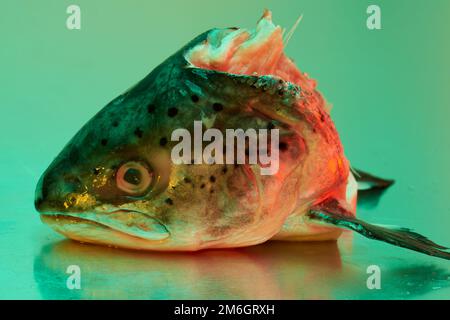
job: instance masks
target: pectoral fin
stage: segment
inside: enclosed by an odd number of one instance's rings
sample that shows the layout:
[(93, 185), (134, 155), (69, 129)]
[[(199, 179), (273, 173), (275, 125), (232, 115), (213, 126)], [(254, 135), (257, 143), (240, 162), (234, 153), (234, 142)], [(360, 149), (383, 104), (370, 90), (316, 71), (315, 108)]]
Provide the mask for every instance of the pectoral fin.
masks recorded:
[(394, 184), (394, 180), (380, 178), (366, 172), (356, 169), (352, 168), (353, 174), (357, 182), (358, 188), (358, 205), (361, 205), (367, 208), (373, 208), (377, 206), (380, 199), (383, 194), (388, 188)]
[(384, 179), (373, 175), (358, 169), (352, 168), (352, 171), (358, 184), (358, 191), (367, 191), (376, 189), (381, 190), (385, 189), (389, 187), (394, 184), (395, 181), (390, 179)]
[(371, 224), (346, 214), (342, 210), (337, 210), (337, 212), (330, 212), (331, 210), (320, 208), (311, 210), (307, 215), (312, 221), (322, 222), (355, 231), (368, 238), (386, 242), (394, 245), (423, 253), (428, 255), (450, 260), (450, 253), (445, 250), (449, 249), (439, 245), (421, 235), (406, 228), (396, 227), (390, 227)]

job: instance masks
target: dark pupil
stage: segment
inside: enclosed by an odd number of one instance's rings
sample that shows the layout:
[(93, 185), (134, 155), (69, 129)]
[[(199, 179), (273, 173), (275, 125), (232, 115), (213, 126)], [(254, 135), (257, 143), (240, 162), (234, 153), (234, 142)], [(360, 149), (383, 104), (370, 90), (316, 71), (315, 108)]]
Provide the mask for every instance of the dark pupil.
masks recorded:
[(141, 182), (141, 175), (140, 171), (136, 169), (131, 168), (127, 170), (124, 175), (124, 180), (131, 184), (135, 185), (139, 185)]

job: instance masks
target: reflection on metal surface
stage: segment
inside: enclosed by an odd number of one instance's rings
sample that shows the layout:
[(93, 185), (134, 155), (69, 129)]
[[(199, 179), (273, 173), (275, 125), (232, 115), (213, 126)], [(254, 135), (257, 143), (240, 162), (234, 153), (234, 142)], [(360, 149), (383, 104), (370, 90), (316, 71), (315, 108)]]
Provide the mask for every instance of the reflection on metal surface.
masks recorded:
[(395, 290), (395, 285), (400, 288), (404, 288), (403, 295), (419, 296), (427, 293), (433, 290), (446, 289), (450, 288), (450, 269), (440, 267), (430, 264), (426, 265), (414, 264), (410, 264), (403, 267), (400, 267), (389, 272), (388, 276), (398, 280), (394, 283), (387, 282), (385, 285), (385, 290), (388, 291)]
[[(34, 263), (34, 276), (43, 299), (50, 299), (308, 299), (362, 299), (409, 298), (418, 297), (433, 290), (449, 288), (449, 270), (430, 264), (417, 264), (405, 265), (403, 261), (381, 261), (390, 265), (382, 265), (382, 290), (369, 290), (366, 286), (367, 273), (366, 268), (371, 263), (353, 258), (351, 263), (345, 263), (341, 257), (351, 244), (341, 242), (339, 247), (335, 242), (313, 243), (298, 243), (270, 242), (259, 246), (230, 250), (212, 250), (193, 253), (166, 253), (129, 251), (76, 243), (68, 240), (64, 240), (44, 247)], [(68, 265), (78, 265), (81, 269), (81, 290), (68, 290), (65, 282), (69, 276), (66, 272)]]
[[(86, 298), (91, 299), (116, 298), (157, 299), (183, 298), (188, 299), (213, 298), (225, 298), (255, 299), (272, 298), (278, 299), (313, 298), (325, 299), (332, 297), (330, 290), (332, 285), (341, 277), (341, 260), (336, 242), (306, 244), (274, 242), (259, 246), (237, 250), (213, 250), (194, 253), (167, 253), (127, 251), (81, 244), (69, 241), (63, 241), (43, 247), (40, 255), (36, 258), (34, 266), (34, 275), (43, 298), (53, 299), (64, 298)], [(65, 285), (68, 276), (65, 272), (68, 265), (78, 265), (81, 269), (82, 290), (68, 290)]]

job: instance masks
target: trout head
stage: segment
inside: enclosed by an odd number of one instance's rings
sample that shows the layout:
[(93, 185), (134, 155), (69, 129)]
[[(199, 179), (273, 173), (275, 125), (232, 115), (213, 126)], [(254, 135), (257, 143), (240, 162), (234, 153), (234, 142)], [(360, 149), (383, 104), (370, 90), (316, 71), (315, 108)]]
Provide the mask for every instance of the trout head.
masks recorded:
[[(111, 102), (96, 115), (75, 135), (40, 178), (36, 191), (35, 204), (44, 222), (63, 235), (79, 241), (138, 249), (167, 250), (195, 250), (212, 247), (233, 247), (251, 245), (266, 241), (280, 229), (287, 216), (301, 203), (310, 204), (341, 186), (348, 177), (348, 168), (339, 139), (320, 95), (315, 89), (315, 82), (302, 74), (284, 54), (281, 28), (272, 24), (270, 14), (266, 12), (255, 30), (235, 29), (213, 29), (196, 38), (154, 70), (138, 84)], [(262, 144), (258, 135), (255, 149), (249, 146), (251, 139), (247, 136), (244, 162), (210, 162), (204, 151), (198, 155), (194, 149), (195, 139), (201, 139), (201, 150), (205, 151), (208, 144), (203, 134), (209, 129), (215, 129), (216, 134), (222, 134), (224, 144), (227, 129), (253, 130), (270, 134)], [(180, 135), (175, 134), (180, 128), (193, 137), (181, 159), (174, 160), (175, 149), (179, 151)], [(263, 148), (272, 162), (248, 163), (249, 158)], [(239, 150), (216, 145), (212, 157), (221, 149), (225, 155)], [(275, 168), (269, 176), (260, 173), (267, 167)], [(196, 136), (195, 123), (200, 123), (201, 137)], [(270, 135), (271, 130), (277, 130), (279, 137)]]

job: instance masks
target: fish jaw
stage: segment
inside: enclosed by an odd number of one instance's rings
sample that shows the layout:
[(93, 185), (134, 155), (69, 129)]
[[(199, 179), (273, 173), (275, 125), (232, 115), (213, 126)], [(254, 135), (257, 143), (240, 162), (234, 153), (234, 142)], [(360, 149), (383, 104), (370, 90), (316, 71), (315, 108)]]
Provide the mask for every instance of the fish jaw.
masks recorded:
[(41, 214), (41, 220), (55, 231), (70, 239), (84, 243), (89, 243), (101, 245), (117, 247), (140, 250), (158, 250), (158, 248), (171, 247), (166, 245), (168, 239), (170, 235), (164, 226), (155, 221), (154, 225), (158, 230), (158, 239), (149, 240), (147, 236), (143, 237), (141, 232), (137, 235), (129, 231), (118, 230), (92, 220), (78, 218), (74, 216), (52, 214), (54, 215)]
[(57, 223), (60, 218), (72, 219), (78, 222), (92, 222), (92, 224), (100, 225), (128, 235), (151, 241), (159, 241), (167, 239), (170, 235), (170, 234), (166, 227), (160, 222), (154, 218), (146, 214), (135, 211), (125, 210), (118, 210), (106, 213), (98, 212), (90, 212), (70, 213), (70, 212), (55, 214), (40, 213), (43, 219), (54, 219)]

